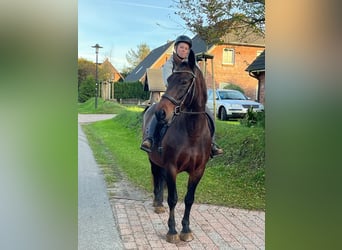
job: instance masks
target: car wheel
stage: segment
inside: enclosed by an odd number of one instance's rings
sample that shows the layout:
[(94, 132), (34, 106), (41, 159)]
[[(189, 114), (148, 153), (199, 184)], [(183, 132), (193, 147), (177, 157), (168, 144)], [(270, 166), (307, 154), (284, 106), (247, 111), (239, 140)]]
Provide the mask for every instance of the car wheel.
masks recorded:
[(227, 113), (225, 108), (223, 107), (221, 107), (219, 111), (219, 119), (225, 121), (223, 120), (227, 120)]

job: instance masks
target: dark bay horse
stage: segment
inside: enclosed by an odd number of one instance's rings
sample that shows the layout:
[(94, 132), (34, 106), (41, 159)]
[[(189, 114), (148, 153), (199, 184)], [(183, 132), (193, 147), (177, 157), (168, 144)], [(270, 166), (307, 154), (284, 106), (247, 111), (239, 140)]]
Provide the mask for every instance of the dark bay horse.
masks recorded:
[[(159, 103), (152, 105), (144, 114), (143, 131), (154, 115), (157, 117), (159, 127), (165, 131), (163, 138), (153, 145), (152, 152), (148, 154), (152, 172), (154, 185), (154, 200), (153, 204), (157, 213), (165, 211), (163, 204), (163, 194), (164, 184), (166, 183), (168, 191), (167, 203), (169, 207), (168, 232), (165, 239), (169, 242), (176, 243), (180, 239), (184, 241), (191, 241), (193, 236), (189, 226), (189, 220), (190, 212), (194, 199), (196, 188), (204, 173), (207, 161), (209, 160), (211, 147), (211, 136), (205, 111), (205, 107), (207, 99), (207, 90), (204, 78), (201, 71), (196, 64), (193, 52), (191, 50), (188, 62), (184, 62), (175, 69), (173, 73), (168, 79), (168, 86), (166, 91)], [(182, 221), (182, 229), (179, 236), (176, 230), (175, 215), (175, 208), (178, 198), (176, 184), (176, 178), (177, 174), (184, 171), (188, 172), (188, 179), (187, 192), (184, 200), (185, 206), (184, 215)], [(167, 129), (165, 129), (164, 123), (166, 123)]]

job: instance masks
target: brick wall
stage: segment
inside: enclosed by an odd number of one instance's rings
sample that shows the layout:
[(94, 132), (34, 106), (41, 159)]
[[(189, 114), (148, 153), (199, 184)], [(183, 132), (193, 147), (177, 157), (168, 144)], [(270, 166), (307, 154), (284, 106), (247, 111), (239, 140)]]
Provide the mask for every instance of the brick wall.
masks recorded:
[[(216, 45), (212, 50), (208, 51), (209, 54), (214, 55), (213, 63), (214, 69), (214, 79), (216, 88), (222, 88), (224, 85), (224, 83), (231, 83), (235, 84), (239, 86), (244, 90), (246, 95), (253, 99), (257, 99), (257, 92), (258, 82), (256, 78), (250, 77), (248, 73), (245, 69), (254, 61), (257, 56), (257, 52), (263, 51), (264, 47), (257, 47), (234, 45)], [(223, 49), (225, 48), (234, 49), (235, 53), (235, 61), (234, 65), (228, 65), (222, 64)], [(212, 60), (208, 59), (206, 69), (207, 72), (206, 77), (208, 88), (213, 88), (212, 79), (212, 68), (211, 61)], [(200, 64), (202, 71), (204, 71), (204, 65), (202, 61)]]
[(259, 102), (263, 104), (265, 104), (265, 73), (261, 73), (259, 76), (259, 87), (260, 91)]

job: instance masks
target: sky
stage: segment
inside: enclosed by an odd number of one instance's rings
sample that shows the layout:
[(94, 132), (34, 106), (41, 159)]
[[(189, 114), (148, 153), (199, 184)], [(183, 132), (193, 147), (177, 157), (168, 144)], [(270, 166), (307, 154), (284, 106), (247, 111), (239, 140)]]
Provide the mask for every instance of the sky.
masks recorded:
[(134, 0), (130, 1), (102, 0), (78, 0), (78, 57), (83, 58), (95, 62), (96, 58), (95, 49), (91, 47), (97, 44), (103, 47), (99, 49), (98, 60), (99, 64), (107, 58), (117, 70), (121, 71), (124, 67), (129, 65), (126, 59), (126, 55), (130, 49), (137, 51), (137, 46), (143, 43), (147, 44), (151, 51), (180, 35), (187, 35), (191, 38), (195, 35), (186, 28), (183, 20), (173, 12), (177, 10), (171, 7), (174, 5), (173, 0)]

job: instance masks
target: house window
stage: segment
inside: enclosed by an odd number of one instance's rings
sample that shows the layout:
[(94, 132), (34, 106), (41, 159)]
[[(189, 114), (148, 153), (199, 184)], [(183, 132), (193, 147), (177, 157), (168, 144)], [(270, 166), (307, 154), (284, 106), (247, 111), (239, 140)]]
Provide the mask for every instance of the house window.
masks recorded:
[(222, 63), (225, 64), (233, 65), (235, 62), (235, 53), (234, 49), (224, 48), (223, 51), (223, 56)]

